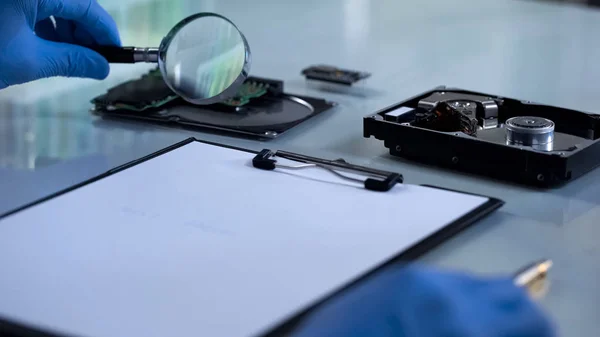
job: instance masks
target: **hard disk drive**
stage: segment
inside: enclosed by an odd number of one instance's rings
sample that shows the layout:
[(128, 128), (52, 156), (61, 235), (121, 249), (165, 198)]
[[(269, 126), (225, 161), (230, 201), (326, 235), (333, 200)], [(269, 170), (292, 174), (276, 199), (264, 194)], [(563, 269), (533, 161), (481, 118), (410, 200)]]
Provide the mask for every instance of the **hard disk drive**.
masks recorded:
[(520, 100), (442, 86), (386, 108), (364, 118), (364, 137), (382, 140), (392, 155), (439, 166), (535, 186), (546, 187), (561, 185), (582, 175), (600, 165), (600, 115)]
[(104, 94), (94, 98), (92, 113), (107, 118), (121, 118), (178, 127), (188, 127), (229, 133), (247, 137), (272, 139), (277, 137), (295, 126), (308, 120), (336, 106), (338, 104), (321, 98), (296, 95), (285, 92), (284, 82), (280, 80), (255, 77), (248, 77), (234, 97), (225, 101), (208, 105), (193, 105), (178, 97), (165, 83), (157, 67), (139, 78), (128, 81), (111, 88)]

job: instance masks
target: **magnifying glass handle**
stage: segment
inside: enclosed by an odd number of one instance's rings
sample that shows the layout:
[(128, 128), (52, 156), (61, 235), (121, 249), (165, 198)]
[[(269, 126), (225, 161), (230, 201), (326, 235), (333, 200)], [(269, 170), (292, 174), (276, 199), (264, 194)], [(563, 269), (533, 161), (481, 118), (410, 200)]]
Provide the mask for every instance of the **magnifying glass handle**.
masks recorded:
[(109, 63), (138, 63), (142, 62), (149, 63), (158, 63), (158, 48), (149, 48), (127, 47), (105, 46), (97, 46), (90, 48), (105, 57)]

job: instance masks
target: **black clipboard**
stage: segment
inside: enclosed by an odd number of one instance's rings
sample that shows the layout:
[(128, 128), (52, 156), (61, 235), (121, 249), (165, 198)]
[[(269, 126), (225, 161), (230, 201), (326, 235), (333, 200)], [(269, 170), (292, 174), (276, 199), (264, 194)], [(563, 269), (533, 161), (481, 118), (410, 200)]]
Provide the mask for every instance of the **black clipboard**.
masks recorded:
[[(193, 142), (197, 142), (222, 147), (254, 154), (253, 165), (256, 169), (271, 170), (278, 166), (275, 157), (279, 157), (305, 163), (309, 163), (330, 170), (336, 170), (349, 171), (365, 175), (364, 185), (366, 189), (384, 193), (397, 184), (403, 183), (403, 178), (401, 174), (351, 164), (342, 159), (330, 160), (307, 156), (290, 152), (265, 150), (257, 151), (200, 140), (191, 137), (187, 139), (146, 156), (117, 167), (90, 179), (0, 215), (0, 221), (4, 218), (52, 199), (157, 157)], [(353, 280), (330, 295), (323, 298), (306, 309), (298, 313), (292, 318), (282, 323), (260, 337), (287, 336), (312, 312), (328, 301), (338, 296), (342, 296), (353, 287), (399, 263), (405, 263), (415, 260), (461, 232), (504, 205), (504, 201), (497, 198), (444, 188), (440, 188), (459, 193), (480, 196), (489, 199), (485, 203), (400, 253)], [(61, 333), (39, 329), (7, 318), (0, 317), (0, 336), (15, 337), (72, 337)], [(431, 185), (421, 185), (433, 188), (439, 188)]]

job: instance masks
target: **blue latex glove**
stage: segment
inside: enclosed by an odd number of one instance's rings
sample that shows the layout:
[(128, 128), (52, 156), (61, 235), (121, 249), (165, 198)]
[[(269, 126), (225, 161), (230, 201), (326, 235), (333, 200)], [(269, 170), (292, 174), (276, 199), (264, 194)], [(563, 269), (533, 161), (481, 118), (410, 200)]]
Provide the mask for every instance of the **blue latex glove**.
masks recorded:
[(466, 274), (445, 272), (416, 266), (405, 266), (372, 279), (318, 310), (308, 318), (292, 336), (299, 337), (474, 337), (555, 337), (554, 327), (528, 297), (525, 291), (515, 286), (509, 278), (487, 279), (475, 278)]
[[(105, 79), (109, 72), (109, 65), (104, 57), (81, 45), (120, 45), (120, 40), (116, 24), (108, 13), (94, 0), (0, 0), (0, 89), (12, 85), (26, 83), (37, 79), (57, 76)], [(52, 21), (51, 17), (55, 19), (56, 27)]]

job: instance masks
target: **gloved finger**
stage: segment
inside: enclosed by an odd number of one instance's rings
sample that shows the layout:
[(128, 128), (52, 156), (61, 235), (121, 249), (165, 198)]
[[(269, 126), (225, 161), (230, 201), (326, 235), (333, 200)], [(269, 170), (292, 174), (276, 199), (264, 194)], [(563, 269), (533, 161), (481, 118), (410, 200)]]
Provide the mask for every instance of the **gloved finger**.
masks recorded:
[(394, 315), (401, 323), (407, 336), (431, 337), (438, 336), (462, 336), (466, 337), (483, 336), (481, 332), (481, 326), (477, 321), (477, 301), (474, 297), (474, 292), (481, 287), (484, 282), (465, 273), (412, 266), (398, 273), (398, 278), (396, 282), (397, 290), (391, 294), (395, 297), (394, 306)]
[(94, 45), (95, 42), (93, 37), (82, 25), (77, 23), (77, 22), (60, 18), (55, 18), (56, 26), (55, 30), (57, 37), (53, 41), (57, 42), (61, 42), (86, 46)]
[(61, 42), (65, 43), (76, 44), (76, 40), (74, 36), (75, 25), (74, 22), (60, 18), (55, 18), (56, 24), (56, 28), (58, 39), (56, 42)]
[(527, 294), (525, 290), (515, 285), (512, 279), (495, 279), (497, 280), (490, 281), (486, 284), (485, 288), (481, 289), (479, 294), (480, 298), (487, 300), (498, 310), (505, 312), (510, 312), (518, 309), (522, 305), (522, 301), (527, 298)]
[(503, 337), (507, 336), (514, 337), (556, 337), (556, 330), (552, 322), (545, 317), (537, 307), (529, 303), (524, 303), (519, 309), (508, 312), (503, 312), (496, 310), (492, 310), (490, 315), (486, 315), (488, 319), (483, 321), (488, 328), (489, 332), (493, 331), (495, 336)]
[(52, 16), (63, 19), (73, 21), (79, 24), (92, 36), (95, 43), (101, 45), (121, 45), (121, 42), (116, 24), (110, 15), (98, 4), (96, 0), (40, 0), (39, 6), (38, 19), (42, 20)]
[(410, 273), (406, 273), (395, 283), (403, 288), (397, 295), (396, 317), (401, 321), (407, 335), (424, 336), (458, 335), (463, 336), (518, 337), (552, 337), (553, 329), (541, 312), (531, 302), (523, 289), (516, 286), (510, 278), (477, 278), (465, 273), (453, 272), (444, 272), (440, 270), (405, 268), (405, 271), (414, 270)]
[(526, 290), (517, 287), (509, 280), (504, 281), (500, 281), (490, 285), (487, 295), (483, 297), (491, 304), (491, 311), (496, 314), (487, 316), (489, 318), (488, 325), (497, 327), (498, 336), (521, 336), (544, 337), (551, 337), (555, 336), (555, 330), (553, 325), (543, 313), (541, 309), (528, 296)]
[(354, 286), (335, 297), (311, 313), (292, 334), (293, 337), (321, 337), (330, 336), (353, 337), (371, 336), (375, 337), (390, 336), (403, 337), (397, 320), (390, 313), (390, 293), (393, 292), (393, 285), (395, 278), (389, 274), (372, 277)]
[(78, 44), (74, 35), (74, 32), (76, 28), (74, 23), (72, 21), (59, 18), (54, 18), (55, 24), (52, 23), (51, 19), (46, 19), (39, 21), (36, 25), (36, 35), (50, 41), (67, 43), (74, 44)]
[(40, 70), (36, 73), (38, 78), (59, 76), (68, 77), (74, 77), (98, 79), (103, 79), (107, 77), (109, 72), (109, 65), (105, 58), (99, 54), (87, 48), (81, 46), (57, 42), (47, 41), (42, 39), (38, 39), (36, 46), (39, 62), (36, 67)]
[(465, 303), (469, 297), (464, 295), (460, 289), (463, 284), (478, 283), (463, 274), (446, 273), (430, 268), (412, 265), (396, 266), (379, 275), (370, 278), (349, 289), (312, 313), (293, 335), (295, 337), (310, 337), (333, 336), (354, 337), (371, 336), (375, 337), (392, 336), (408, 336), (431, 337), (454, 335), (468, 337), (482, 335), (474, 332), (472, 325), (465, 324), (465, 317), (471, 317), (464, 312), (470, 303)]

